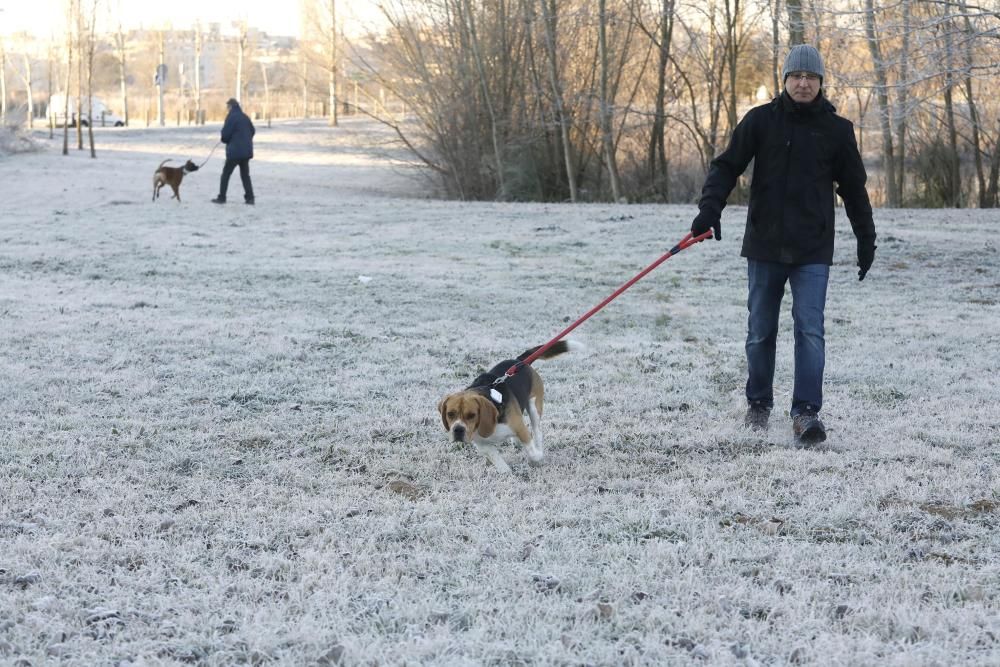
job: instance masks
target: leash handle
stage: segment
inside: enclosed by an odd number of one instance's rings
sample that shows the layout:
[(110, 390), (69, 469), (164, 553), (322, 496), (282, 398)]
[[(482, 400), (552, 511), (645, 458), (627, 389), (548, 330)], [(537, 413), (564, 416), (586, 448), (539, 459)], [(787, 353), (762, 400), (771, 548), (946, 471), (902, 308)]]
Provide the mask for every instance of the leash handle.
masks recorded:
[(513, 375), (523, 366), (528, 365), (545, 353), (548, 349), (605, 306), (665, 261), (683, 250), (712, 236), (713, 232), (710, 230), (694, 238), (690, 232), (676, 245), (638, 274), (625, 283), (609, 296), (596, 306), (590, 310), (527, 358), (510, 367), (502, 377), (494, 384), (498, 384), (508, 377)]

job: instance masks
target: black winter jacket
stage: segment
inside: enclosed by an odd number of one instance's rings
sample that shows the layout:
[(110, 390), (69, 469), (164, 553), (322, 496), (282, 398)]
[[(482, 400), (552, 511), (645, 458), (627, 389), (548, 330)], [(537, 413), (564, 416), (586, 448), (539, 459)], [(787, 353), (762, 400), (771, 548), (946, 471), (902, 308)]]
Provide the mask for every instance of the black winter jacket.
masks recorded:
[(751, 109), (738, 124), (727, 149), (712, 161), (699, 204), (700, 209), (719, 214), (725, 206), (727, 197), (751, 160), (755, 159), (745, 235), (741, 255), (748, 258), (791, 264), (832, 263), (834, 244), (834, 181), (857, 238), (876, 238), (871, 206), (865, 186), (867, 176), (857, 146), (852, 122), (835, 114), (834, 106), (821, 95), (808, 105), (796, 103), (785, 93), (768, 103)]
[(226, 158), (230, 160), (249, 159), (253, 158), (253, 137), (255, 133), (254, 125), (238, 104), (233, 104), (225, 120), (221, 133), (221, 141), (226, 144)]

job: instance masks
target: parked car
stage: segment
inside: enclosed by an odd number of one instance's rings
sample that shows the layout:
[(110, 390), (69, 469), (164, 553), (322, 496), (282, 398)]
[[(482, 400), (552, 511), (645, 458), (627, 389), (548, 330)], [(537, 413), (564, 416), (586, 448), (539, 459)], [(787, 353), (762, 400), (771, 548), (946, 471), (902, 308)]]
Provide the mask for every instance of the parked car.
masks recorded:
[[(87, 115), (87, 97), (82, 98), (83, 114), (81, 122), (83, 127), (87, 127), (92, 121), (95, 127), (117, 127), (124, 126), (124, 120), (109, 109), (101, 99), (96, 97), (91, 98), (91, 114)], [(66, 100), (64, 94), (55, 94), (50, 97), (48, 108), (48, 112), (54, 126), (61, 127), (66, 124)], [(75, 127), (78, 115), (76, 109), (76, 98), (72, 95), (69, 100), (69, 127)]]

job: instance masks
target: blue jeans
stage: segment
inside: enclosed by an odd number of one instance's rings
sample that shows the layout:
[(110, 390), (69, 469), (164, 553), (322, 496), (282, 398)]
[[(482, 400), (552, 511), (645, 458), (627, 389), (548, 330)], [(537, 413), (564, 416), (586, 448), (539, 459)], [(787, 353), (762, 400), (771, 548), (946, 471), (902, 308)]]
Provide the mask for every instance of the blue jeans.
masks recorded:
[(791, 411), (793, 417), (807, 410), (817, 412), (822, 408), (822, 389), (825, 360), (824, 313), (830, 266), (823, 264), (793, 265), (748, 259), (748, 331), (746, 345), (748, 365), (747, 400), (773, 409), (773, 384), (779, 315), (786, 282), (791, 284), (794, 330), (794, 386)]

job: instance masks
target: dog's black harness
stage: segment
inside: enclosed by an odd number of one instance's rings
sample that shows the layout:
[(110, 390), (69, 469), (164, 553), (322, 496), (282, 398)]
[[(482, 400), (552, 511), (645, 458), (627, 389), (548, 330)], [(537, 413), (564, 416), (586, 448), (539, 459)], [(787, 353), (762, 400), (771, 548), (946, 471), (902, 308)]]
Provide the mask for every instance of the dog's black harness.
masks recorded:
[(497, 383), (512, 366), (520, 362), (516, 360), (507, 360), (499, 363), (489, 371), (478, 376), (467, 389), (481, 394), (491, 402), (497, 409), (499, 413), (498, 419), (501, 423), (505, 421), (505, 413), (504, 406), (508, 403), (511, 396), (516, 400), (519, 408), (522, 412), (527, 409), (530, 393), (531, 379), (529, 373), (519, 373), (511, 376), (507, 376), (505, 381)]

